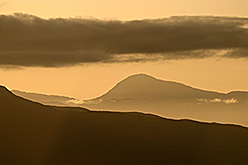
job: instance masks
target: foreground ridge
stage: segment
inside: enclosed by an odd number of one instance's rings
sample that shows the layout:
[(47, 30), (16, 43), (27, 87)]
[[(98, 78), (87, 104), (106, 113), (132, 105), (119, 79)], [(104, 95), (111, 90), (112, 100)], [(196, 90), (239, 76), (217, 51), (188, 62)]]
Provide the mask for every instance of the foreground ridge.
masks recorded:
[(80, 108), (45, 106), (16, 96), (6, 90), (0, 93), (0, 127), (2, 134), (0, 138), (1, 163), (6, 164), (75, 164), (246, 164), (248, 160), (247, 156), (248, 152), (248, 129), (241, 126), (205, 123), (188, 120), (177, 120), (167, 119), (153, 115), (134, 112), (127, 113), (115, 112), (90, 111), (84, 108)]

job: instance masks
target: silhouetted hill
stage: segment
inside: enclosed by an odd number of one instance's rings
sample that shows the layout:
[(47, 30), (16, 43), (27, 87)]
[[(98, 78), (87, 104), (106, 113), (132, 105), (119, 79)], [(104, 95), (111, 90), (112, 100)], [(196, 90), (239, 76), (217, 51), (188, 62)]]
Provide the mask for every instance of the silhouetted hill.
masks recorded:
[[(181, 100), (192, 101), (202, 103), (202, 102), (198, 100), (202, 99), (206, 100), (209, 102), (217, 98), (222, 100), (231, 99), (237, 99), (237, 103), (248, 104), (248, 92), (242, 91), (233, 91), (226, 94), (217, 92), (203, 90), (195, 88), (179, 83), (171, 81), (166, 81), (157, 79), (149, 75), (143, 74), (137, 74), (128, 77), (120, 82), (106, 93), (99, 97), (89, 100), (84, 100), (85, 104), (99, 103), (103, 101), (131, 99), (136, 100), (144, 99), (153, 100), (165, 99), (170, 100), (174, 99)], [(78, 100), (74, 98), (70, 97), (54, 95), (48, 95), (22, 91), (16, 90), (12, 90), (13, 93), (24, 98), (44, 104), (51, 105), (62, 105), (79, 106), (79, 103), (76, 103)]]
[(72, 105), (71, 100), (75, 100), (74, 98), (70, 97), (61, 96), (55, 95), (48, 95), (36, 93), (31, 92), (27, 92), (16, 90), (15, 90), (10, 91), (12, 92), (16, 95), (27, 99), (33, 101), (39, 102), (46, 105), (55, 105), (59, 106)]
[(44, 106), (38, 103), (35, 103), (21, 98), (14, 95), (4, 87), (0, 86), (0, 128), (1, 132), (0, 141), (0, 154), (1, 152), (0, 160), (1, 164), (37, 164), (41, 163), (46, 156), (48, 150), (60, 124), (62, 117), (60, 113), (53, 108)]
[(248, 92), (242, 91), (233, 91), (227, 94), (210, 91), (206, 91), (188, 86), (180, 83), (169, 81), (160, 80), (145, 74), (137, 74), (128, 77), (120, 82), (114, 87), (106, 93), (101, 96), (94, 99), (81, 101), (69, 97), (57, 96), (51, 96), (39, 94), (16, 91), (13, 91), (19, 96), (48, 105), (67, 106), (77, 106), (86, 107), (90, 109), (101, 110), (123, 111), (127, 112), (136, 111), (155, 114), (160, 116), (178, 119), (184, 118), (210, 122), (233, 123), (248, 126), (248, 121), (246, 116), (248, 116)]
[(210, 122), (233, 123), (248, 126), (248, 121), (246, 116), (248, 115), (248, 92), (240, 91), (234, 91), (227, 94), (210, 91), (206, 91), (194, 88), (180, 83), (160, 80), (145, 74), (138, 74), (126, 78), (120, 82), (105, 94), (97, 98), (87, 101), (81, 105), (93, 109), (126, 111), (135, 111), (146, 112), (166, 117), (179, 119), (184, 118)]
[(144, 74), (137, 74), (128, 77), (120, 82), (114, 87), (105, 94), (100, 97), (95, 99), (105, 100), (112, 99), (144, 99), (142, 98), (151, 99), (174, 98), (186, 99), (189, 98), (198, 98), (203, 97), (212, 98), (223, 95), (223, 94), (215, 92), (205, 91), (198, 89), (179, 83), (176, 82), (159, 80), (151, 76)]
[(1, 85), (0, 90), (0, 128), (1, 132), (0, 141), (0, 160), (1, 164), (12, 164), (16, 165), (25, 164), (42, 164), (46, 165), (63, 164), (246, 164), (248, 160), (248, 129), (242, 126), (203, 123), (187, 120), (173, 120), (163, 118), (153, 115), (138, 113), (104, 112), (96, 112), (81, 108), (61, 107), (56, 107), (46, 106), (20, 98), (14, 95)]

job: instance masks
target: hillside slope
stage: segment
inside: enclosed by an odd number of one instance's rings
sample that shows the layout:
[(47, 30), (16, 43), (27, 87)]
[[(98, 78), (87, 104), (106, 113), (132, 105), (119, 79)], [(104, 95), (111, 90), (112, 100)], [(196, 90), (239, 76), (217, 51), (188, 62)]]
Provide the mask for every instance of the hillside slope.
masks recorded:
[(141, 99), (145, 98), (150, 99), (175, 98), (185, 98), (185, 99), (189, 98), (206, 97), (210, 98), (217, 97), (223, 95), (221, 93), (205, 91), (188, 86), (180, 83), (169, 81), (160, 80), (148, 75), (144, 74), (137, 74), (130, 76), (125, 79), (121, 81), (114, 87), (106, 93), (96, 99), (106, 100), (111, 99)]
[(0, 151), (1, 149), (0, 162), (3, 164), (87, 164), (246, 164), (248, 160), (248, 129), (240, 126), (230, 125), (202, 123), (188, 120), (175, 120), (167, 119), (152, 115), (139, 113), (101, 112), (96, 112), (81, 108), (59, 107), (54, 107), (46, 106), (23, 99), (14, 95), (5, 88), (0, 86), (0, 127), (2, 133), (0, 139)]

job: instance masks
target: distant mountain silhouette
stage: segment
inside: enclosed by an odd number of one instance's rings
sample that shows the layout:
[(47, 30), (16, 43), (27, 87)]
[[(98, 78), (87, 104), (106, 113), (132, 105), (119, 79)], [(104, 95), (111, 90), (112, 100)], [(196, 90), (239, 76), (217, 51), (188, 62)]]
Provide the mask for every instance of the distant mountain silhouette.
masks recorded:
[(171, 118), (186, 118), (204, 121), (216, 121), (224, 123), (235, 123), (248, 126), (248, 121), (246, 117), (248, 114), (248, 92), (240, 91), (234, 91), (226, 94), (217, 92), (203, 90), (195, 88), (176, 82), (159, 80), (151, 76), (144, 74), (137, 74), (128, 77), (120, 82), (105, 94), (94, 99), (88, 101), (88, 104), (81, 105), (93, 109), (113, 110), (132, 111), (138, 111), (147, 112)]
[(100, 99), (100, 100), (119, 99), (175, 99), (189, 99), (194, 98), (192, 99), (201, 98), (209, 99), (220, 98), (241, 97), (241, 95), (247, 99), (248, 102), (248, 92), (240, 91), (234, 91), (227, 94), (216, 92), (203, 90), (195, 88), (179, 83), (171, 81), (166, 81), (157, 79), (149, 75), (143, 74), (137, 74), (128, 77), (120, 82), (105, 94), (99, 97), (91, 100), (95, 100)]
[[(137, 74), (128, 77), (120, 82), (106, 93), (99, 97), (89, 100), (85, 100), (85, 102), (100, 102), (105, 100), (116, 99), (184, 99), (192, 99), (196, 100), (201, 98), (206, 99), (222, 98), (223, 99), (238, 98), (239, 103), (248, 104), (248, 92), (242, 91), (233, 91), (227, 94), (223, 93), (202, 90), (185, 85), (184, 84), (171, 81), (166, 81), (157, 79), (149, 75), (143, 74)], [(48, 95), (35, 93), (31, 92), (27, 92), (16, 90), (12, 90), (13, 93), (17, 95), (27, 99), (45, 104), (52, 105), (65, 105), (69, 104), (73, 105), (75, 98), (55, 95)]]
[(136, 111), (155, 114), (160, 116), (179, 119), (184, 118), (212, 122), (212, 121), (224, 123), (233, 123), (248, 126), (248, 121), (246, 117), (248, 114), (248, 92), (242, 91), (234, 91), (226, 94), (212, 91), (208, 91), (195, 88), (180, 83), (169, 81), (160, 80), (145, 74), (137, 74), (128, 77), (120, 82), (106, 93), (99, 97), (89, 100), (84, 100), (82, 104), (73, 98), (58, 96), (50, 96), (16, 91), (12, 91), (16, 94), (22, 97), (48, 105), (71, 106), (77, 106), (86, 107), (91, 109), (102, 110), (132, 111)]
[(58, 106), (73, 105), (73, 103), (71, 104), (70, 100), (76, 100), (75, 98), (63, 96), (53, 95), (47, 95), (38, 93), (30, 92), (26, 92), (17, 90), (13, 90), (10, 92), (12, 92), (16, 95), (30, 100), (33, 101), (39, 102), (46, 105), (56, 105)]
[(108, 92), (97, 99), (107, 100), (110, 99), (144, 99), (142, 98), (151, 99), (173, 98), (180, 98), (197, 97), (206, 96), (211, 98), (222, 94), (214, 92), (209, 92), (193, 88), (189, 86), (179, 83), (168, 81), (159, 80), (151, 76), (144, 74), (137, 74), (129, 77), (125, 79), (120, 82), (113, 88)]
[(103, 112), (96, 112), (81, 108), (59, 107), (45, 106), (16, 96), (9, 91), (4, 87), (0, 86), (0, 127), (1, 131), (0, 142), (0, 160), (1, 164), (9, 164), (16, 165), (23, 164), (27, 165), (32, 164), (42, 164), (47, 165), (62, 164), (246, 164), (248, 160), (248, 128), (232, 125), (212, 124), (196, 122), (189, 120), (174, 120), (162, 118), (157, 116), (139, 113)]

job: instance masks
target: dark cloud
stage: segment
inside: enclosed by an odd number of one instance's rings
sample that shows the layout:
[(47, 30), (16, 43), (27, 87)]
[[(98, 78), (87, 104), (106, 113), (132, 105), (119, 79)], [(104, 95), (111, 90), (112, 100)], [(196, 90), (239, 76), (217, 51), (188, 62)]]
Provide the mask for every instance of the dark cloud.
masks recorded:
[(242, 18), (194, 16), (187, 16), (175, 17), (153, 20), (117, 21), (115, 20), (106, 21), (94, 19), (72, 18), (65, 19), (61, 18), (53, 19), (44, 19), (28, 14), (17, 13), (13, 15), (0, 15), (0, 65), (31, 66), (57, 67), (75, 65), (83, 63), (108, 62), (131, 62), (148, 61), (170, 59), (199, 58), (205, 58), (210, 56), (223, 54), (223, 57), (244, 58), (248, 58), (248, 18)]

